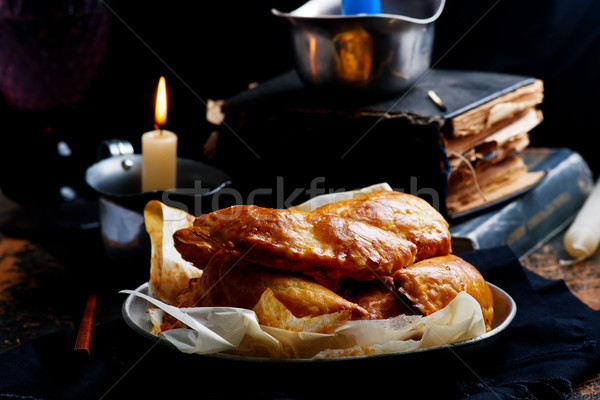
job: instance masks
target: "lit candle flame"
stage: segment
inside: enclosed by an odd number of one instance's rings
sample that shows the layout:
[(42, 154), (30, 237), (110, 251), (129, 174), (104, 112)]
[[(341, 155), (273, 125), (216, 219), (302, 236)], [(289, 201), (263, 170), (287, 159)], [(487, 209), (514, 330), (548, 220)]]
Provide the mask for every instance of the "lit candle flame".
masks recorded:
[(166, 85), (164, 76), (161, 76), (159, 80), (157, 91), (156, 100), (155, 117), (155, 121), (156, 129), (160, 129), (166, 124), (167, 118), (167, 100)]

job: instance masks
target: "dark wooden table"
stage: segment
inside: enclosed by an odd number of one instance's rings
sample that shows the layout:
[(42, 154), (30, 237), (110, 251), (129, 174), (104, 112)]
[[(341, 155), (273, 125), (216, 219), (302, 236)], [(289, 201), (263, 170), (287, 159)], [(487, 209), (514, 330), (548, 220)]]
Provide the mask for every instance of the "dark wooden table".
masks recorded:
[[(118, 289), (128, 288), (147, 280), (149, 271), (140, 273), (128, 282), (113, 280), (123, 272), (109, 269), (102, 257), (98, 257), (100, 239), (97, 233), (90, 232), (74, 238), (66, 238), (67, 243), (61, 238), (40, 237), (33, 240), (4, 235), (0, 237), (0, 353), (40, 336), (64, 328), (78, 328), (90, 288), (104, 286), (98, 295), (97, 323), (120, 317), (120, 306), (124, 296), (118, 294)], [(564, 280), (572, 292), (583, 302), (595, 310), (600, 310), (600, 254), (578, 264), (570, 266), (560, 266), (559, 260), (569, 258), (562, 245), (563, 234), (559, 234), (549, 242), (521, 261), (525, 267), (546, 278)], [(600, 371), (596, 371), (575, 388), (572, 399), (600, 399)], [(75, 252), (81, 256), (76, 265), (63, 262), (60, 255)], [(0, 198), (0, 209), (4, 206)]]
[[(84, 231), (36, 230), (29, 234), (22, 232), (15, 234), (0, 233), (0, 353), (40, 336), (65, 328), (78, 328), (90, 293), (98, 293), (96, 323), (121, 317), (120, 306), (124, 297), (117, 292), (121, 289), (131, 289), (148, 279), (149, 269), (133, 277), (111, 265), (103, 250), (99, 230), (89, 229)], [(21, 208), (8, 200), (0, 193), (0, 227), (5, 233), (5, 216)], [(32, 219), (28, 214), (25, 220)], [(33, 218), (39, 217), (34, 213)]]

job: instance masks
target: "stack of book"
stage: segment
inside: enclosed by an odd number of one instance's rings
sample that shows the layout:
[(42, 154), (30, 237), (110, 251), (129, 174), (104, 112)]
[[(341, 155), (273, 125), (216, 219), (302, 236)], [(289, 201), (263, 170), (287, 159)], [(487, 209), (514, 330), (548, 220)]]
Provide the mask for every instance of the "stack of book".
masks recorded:
[[(542, 114), (538, 107), (543, 98), (543, 82), (532, 77), (490, 72), (455, 70), (431, 70), (417, 80), (416, 84), (404, 92), (387, 98), (312, 90), (304, 87), (294, 70), (256, 85), (223, 102), (221, 109), (224, 121), (220, 128), (215, 161), (233, 176), (238, 186), (248, 184), (248, 189), (271, 186), (282, 180), (291, 194), (296, 188), (309, 187), (314, 178), (323, 177), (329, 190), (348, 190), (385, 180), (396, 189), (418, 195), (427, 194), (427, 199), (450, 219), (466, 217), (497, 205), (531, 189), (544, 175), (543, 171), (531, 172), (514, 152), (522, 150), (529, 144), (528, 132), (542, 120)], [(432, 91), (443, 103), (432, 101)]]
[(537, 183), (544, 175), (544, 171), (529, 171), (525, 162), (516, 152), (522, 151), (529, 146), (529, 132), (543, 120), (542, 112), (538, 108), (543, 100), (543, 81), (530, 78), (523, 78), (486, 98), (482, 99), (481, 104), (473, 104), (473, 108), (458, 110), (451, 114), (446, 115), (447, 123), (445, 127), (444, 144), (448, 156), (450, 168), (448, 182), (447, 206), (449, 214), (457, 217), (523, 191)]

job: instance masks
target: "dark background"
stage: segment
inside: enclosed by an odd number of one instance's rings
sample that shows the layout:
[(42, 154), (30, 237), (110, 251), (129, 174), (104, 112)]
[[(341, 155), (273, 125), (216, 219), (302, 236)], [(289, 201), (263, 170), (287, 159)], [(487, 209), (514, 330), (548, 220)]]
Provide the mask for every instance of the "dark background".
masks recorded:
[[(179, 152), (181, 156), (205, 161), (202, 146), (213, 128), (205, 119), (205, 104), (208, 99), (223, 99), (245, 89), (250, 83), (264, 80), (294, 67), (286, 22), (271, 15), (271, 7), (290, 12), (305, 1), (284, 0), (191, 2), (179, 0), (166, 2), (113, 0), (110, 5), (105, 53), (99, 52), (100, 62), (90, 84), (75, 104), (52, 107), (42, 110), (24, 110), (0, 98), (0, 117), (3, 122), (0, 132), (0, 188), (12, 198), (22, 202), (30, 200), (42, 187), (54, 192), (56, 181), (70, 181), (74, 187), (82, 182), (85, 167), (96, 160), (100, 140), (117, 137), (130, 140), (139, 153), (140, 135), (153, 127), (154, 92), (160, 75), (165, 75), (171, 99), (167, 128), (177, 133), (180, 141)], [(544, 122), (531, 133), (533, 146), (565, 146), (581, 152), (596, 174), (600, 169), (595, 147), (598, 130), (596, 116), (599, 109), (600, 33), (600, 3), (591, 0), (533, 1), (448, 0), (446, 7), (436, 26), (436, 40), (433, 62), (434, 68), (453, 68), (497, 71), (529, 75), (545, 80)], [(66, 158), (56, 156), (56, 141), (64, 139), (70, 146), (73, 154)], [(0, 54), (4, 66), (16, 57), (13, 51)], [(76, 58), (70, 61), (70, 68), (95, 70), (88, 65), (78, 66)], [(5, 17), (0, 42), (9, 40)], [(0, 79), (7, 78), (5, 68), (0, 70)], [(62, 2), (47, 2), (61, 8)], [(0, 8), (11, 3), (0, 0)], [(54, 59), (59, 66), (64, 60)]]

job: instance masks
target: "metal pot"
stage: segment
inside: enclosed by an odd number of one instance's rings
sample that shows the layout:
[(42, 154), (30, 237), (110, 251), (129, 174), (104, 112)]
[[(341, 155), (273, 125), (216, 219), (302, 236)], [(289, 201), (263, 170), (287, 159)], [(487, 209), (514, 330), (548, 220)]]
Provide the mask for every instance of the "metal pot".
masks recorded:
[(304, 83), (312, 87), (341, 89), (374, 94), (400, 92), (410, 87), (430, 67), (434, 36), (434, 23), (441, 14), (446, 0), (382, 0), (381, 5), (382, 13), (373, 15), (341, 15), (341, 0), (312, 0), (290, 13), (284, 13), (274, 9), (273, 14), (288, 20), (290, 24), (297, 71)]
[(99, 196), (99, 215), (102, 240), (107, 253), (112, 260), (122, 264), (145, 262), (150, 258), (150, 241), (144, 225), (143, 209), (149, 200), (159, 200), (172, 207), (176, 207), (195, 215), (212, 211), (217, 201), (217, 195), (231, 183), (229, 175), (219, 169), (200, 162), (181, 158), (177, 160), (177, 189), (172, 191), (163, 191), (141, 192), (141, 179), (142, 155), (132, 153), (133, 149), (127, 142), (110, 143), (109, 150), (113, 155), (94, 164), (87, 169), (85, 178), (86, 182)]

